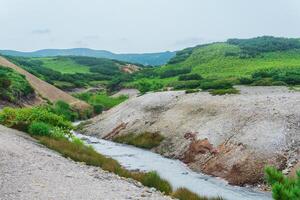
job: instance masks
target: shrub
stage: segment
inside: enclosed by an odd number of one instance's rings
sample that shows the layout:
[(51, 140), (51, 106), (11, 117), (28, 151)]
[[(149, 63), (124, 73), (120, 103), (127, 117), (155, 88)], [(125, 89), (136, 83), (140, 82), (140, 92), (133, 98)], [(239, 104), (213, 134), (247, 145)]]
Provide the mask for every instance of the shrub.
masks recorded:
[(160, 144), (164, 139), (164, 137), (158, 133), (152, 133), (144, 132), (146, 133), (139, 134), (137, 135), (132, 133), (125, 135), (118, 136), (113, 139), (115, 142), (127, 144), (146, 149), (151, 149), (160, 145)]
[(63, 101), (60, 100), (55, 103), (55, 104), (52, 108), (52, 112), (58, 115), (62, 116), (66, 119), (70, 121), (74, 121), (79, 118), (78, 113), (72, 110), (72, 109), (69, 104)]
[(253, 83), (255, 81), (251, 78), (249, 78), (243, 77), (239, 79), (240, 84), (248, 85)]
[(170, 86), (177, 90), (184, 89), (194, 89), (199, 87), (201, 83), (199, 82), (201, 81), (194, 80), (191, 80), (187, 81), (179, 81), (171, 83)]
[(170, 194), (172, 192), (172, 188), (170, 184), (165, 180), (160, 177), (156, 172), (148, 172), (142, 177), (141, 182), (144, 185), (150, 187), (154, 187), (160, 191), (165, 193), (166, 194)]
[(222, 198), (218, 197), (217, 198), (213, 198), (201, 197), (195, 193), (192, 192), (185, 188), (180, 188), (176, 190), (172, 195), (172, 197), (173, 197), (180, 200), (222, 200)]
[(201, 83), (200, 88), (204, 90), (213, 89), (228, 89), (233, 87), (231, 86), (233, 86), (231, 82), (224, 80), (206, 80)]
[(165, 78), (172, 77), (182, 74), (186, 74), (191, 72), (191, 68), (183, 68), (179, 69), (169, 69), (165, 71), (161, 72), (160, 77), (161, 78)]
[(296, 200), (300, 199), (300, 171), (297, 172), (297, 177), (295, 178), (290, 178), (286, 177), (279, 171), (276, 168), (272, 167), (266, 167), (265, 171), (265, 175), (267, 183), (272, 187), (272, 195), (275, 200), (286, 200), (284, 199), (292, 200)]
[(255, 86), (272, 86), (273, 84), (273, 79), (271, 78), (264, 78), (256, 80), (250, 85)]
[(51, 126), (48, 124), (41, 122), (32, 122), (30, 125), (28, 130), (30, 134), (40, 136), (49, 136), (51, 135), (50, 130), (51, 130)]
[(93, 105), (93, 109), (95, 114), (101, 114), (103, 112), (104, 106), (101, 104), (95, 104), (97, 105)]
[(185, 74), (187, 75), (182, 75), (178, 77), (179, 82), (180, 81), (193, 80), (199, 80), (203, 79), (202, 76), (201, 76), (198, 74)]
[(239, 90), (238, 90), (234, 88), (231, 88), (227, 89), (215, 89), (208, 92), (212, 95), (218, 95), (233, 94), (239, 94)]
[[(11, 108), (5, 107), (0, 113), (0, 123), (6, 126), (16, 128), (19, 130), (21, 130), (25, 131), (31, 123), (36, 121), (41, 122), (48, 124), (52, 126), (56, 126), (67, 130), (71, 130), (72, 129), (72, 125), (69, 121), (58, 115), (51, 112), (45, 108), (41, 107), (25, 108)], [(22, 129), (17, 128), (16, 127), (22, 127)]]
[(196, 93), (200, 91), (197, 89), (189, 89), (185, 91), (185, 94)]

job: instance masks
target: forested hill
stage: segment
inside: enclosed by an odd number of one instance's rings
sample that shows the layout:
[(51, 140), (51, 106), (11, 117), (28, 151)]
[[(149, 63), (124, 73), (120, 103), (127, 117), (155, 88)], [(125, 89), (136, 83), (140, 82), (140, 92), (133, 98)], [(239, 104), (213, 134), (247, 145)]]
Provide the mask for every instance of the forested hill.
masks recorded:
[(153, 66), (166, 64), (174, 55), (175, 57), (175, 52), (162, 52), (156, 53), (134, 54), (116, 54), (108, 51), (100, 50), (96, 50), (85, 48), (76, 48), (72, 49), (47, 49), (31, 52), (24, 52), (8, 50), (0, 50), (0, 54), (11, 56), (32, 57), (41, 57), (64, 56), (83, 56), (103, 58), (113, 59), (117, 60), (146, 65), (151, 65)]

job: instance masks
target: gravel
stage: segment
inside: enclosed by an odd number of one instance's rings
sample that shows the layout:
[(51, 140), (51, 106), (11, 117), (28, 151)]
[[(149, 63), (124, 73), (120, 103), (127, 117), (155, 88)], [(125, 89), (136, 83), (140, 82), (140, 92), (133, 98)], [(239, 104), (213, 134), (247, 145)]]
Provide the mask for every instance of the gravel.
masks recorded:
[(145, 187), (133, 180), (122, 178), (111, 173), (106, 172), (99, 168), (87, 166), (82, 163), (77, 163), (69, 159), (64, 158), (55, 152), (44, 147), (24, 133), (0, 126), (0, 200), (23, 200), (28, 199), (32, 200), (39, 199), (58, 200), (70, 199), (74, 200), (78, 199), (118, 200), (129, 199), (136, 200), (140, 199), (144, 200), (165, 200), (170, 198), (150, 188)]

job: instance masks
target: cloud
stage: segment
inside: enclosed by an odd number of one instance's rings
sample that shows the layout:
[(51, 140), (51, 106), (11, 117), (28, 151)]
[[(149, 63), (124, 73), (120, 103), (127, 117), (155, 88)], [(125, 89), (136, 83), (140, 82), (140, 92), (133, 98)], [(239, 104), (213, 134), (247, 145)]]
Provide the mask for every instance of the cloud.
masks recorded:
[(51, 32), (51, 30), (49, 29), (36, 29), (31, 32), (34, 34), (41, 35), (50, 34)]

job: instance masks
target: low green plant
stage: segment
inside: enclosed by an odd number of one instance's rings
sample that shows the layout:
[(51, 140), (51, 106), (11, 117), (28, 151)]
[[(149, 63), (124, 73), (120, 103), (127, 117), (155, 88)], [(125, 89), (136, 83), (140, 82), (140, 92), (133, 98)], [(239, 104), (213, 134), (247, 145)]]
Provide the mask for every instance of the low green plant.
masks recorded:
[(178, 78), (179, 81), (194, 80), (200, 80), (204, 78), (200, 75), (198, 74), (186, 74), (184, 75), (180, 75)]
[(212, 95), (218, 95), (233, 94), (239, 94), (239, 90), (238, 90), (234, 88), (230, 88), (228, 89), (217, 89), (211, 90), (208, 92)]
[(142, 177), (141, 182), (144, 185), (148, 187), (154, 187), (160, 191), (165, 193), (166, 194), (170, 194), (172, 192), (172, 188), (169, 182), (161, 178), (157, 173), (158, 172), (150, 172), (148, 173), (147, 173)]
[(233, 85), (230, 81), (224, 80), (212, 80), (206, 79), (202, 81), (200, 87), (202, 90), (215, 89), (228, 89), (233, 87)]
[(297, 172), (297, 177), (295, 178), (290, 178), (283, 175), (282, 172), (278, 171), (276, 168), (272, 167), (266, 167), (265, 171), (265, 175), (267, 183), (272, 187), (272, 195), (275, 200), (299, 200), (300, 198), (300, 171)]
[(194, 89), (199, 87), (201, 83), (200, 81), (196, 80), (190, 80), (186, 81), (178, 81), (170, 83), (169, 86), (173, 87), (175, 90), (186, 89)]
[(140, 134), (136, 134), (132, 133), (124, 135), (116, 136), (118, 137), (113, 138), (113, 141), (120, 143), (122, 143), (146, 149), (151, 149), (160, 145), (160, 144), (164, 139), (164, 137), (158, 133), (152, 133), (147, 132)]
[(51, 134), (51, 129), (52, 127), (48, 124), (41, 122), (32, 122), (29, 127), (28, 131), (31, 135), (44, 136), (50, 136)]
[(97, 105), (93, 105), (93, 109), (95, 114), (101, 114), (103, 112), (104, 108), (105, 107), (101, 104), (95, 104)]
[(14, 128), (19, 130), (26, 131), (27, 131), (31, 123), (36, 122), (42, 122), (50, 125), (54, 127), (59, 127), (67, 130), (71, 130), (72, 128), (72, 124), (67, 120), (63, 117), (51, 112), (47, 109), (43, 107), (23, 108), (13, 108), (5, 107), (0, 113), (0, 123), (6, 126)]
[(189, 89), (184, 92), (187, 94), (195, 93), (199, 92), (199, 89)]
[(221, 200), (223, 199), (219, 197), (215, 198), (201, 197), (195, 193), (192, 192), (185, 188), (180, 188), (176, 190), (172, 195), (172, 197), (173, 197), (180, 200)]
[(74, 121), (79, 118), (79, 117), (78, 113), (73, 110), (69, 104), (61, 100), (59, 100), (51, 107), (51, 111), (56, 114), (62, 116), (68, 120), (70, 121)]

